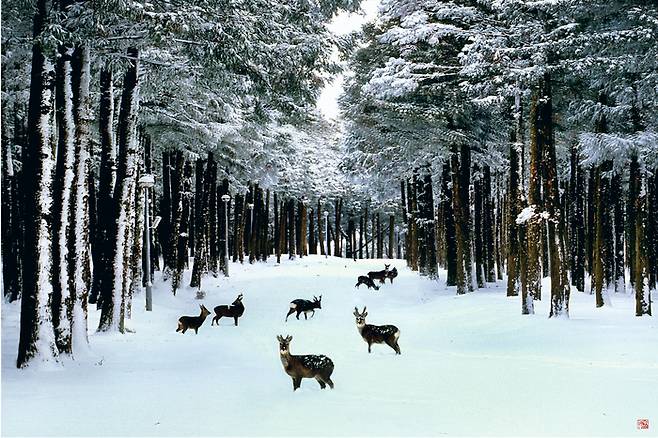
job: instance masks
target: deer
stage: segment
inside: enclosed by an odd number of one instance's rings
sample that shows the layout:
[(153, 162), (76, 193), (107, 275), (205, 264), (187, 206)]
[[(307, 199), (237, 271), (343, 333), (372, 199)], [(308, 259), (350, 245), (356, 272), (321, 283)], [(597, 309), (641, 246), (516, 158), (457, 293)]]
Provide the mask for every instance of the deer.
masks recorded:
[(200, 305), (201, 312), (199, 316), (181, 316), (178, 321), (178, 327), (176, 332), (182, 332), (183, 334), (190, 328), (194, 329), (196, 335), (198, 333), (198, 329), (204, 322), (206, 318), (210, 313), (210, 312), (204, 305)]
[(384, 283), (389, 271), (390, 264), (385, 264), (385, 269), (382, 271), (372, 271), (368, 272), (367, 276), (372, 280), (376, 279), (380, 281), (380, 283)]
[(398, 272), (396, 268), (394, 266), (393, 270), (389, 271), (387, 274), (386, 278), (390, 279), (390, 283), (392, 284), (394, 278), (398, 276)]
[(400, 348), (398, 344), (398, 340), (400, 335), (400, 331), (395, 325), (385, 325), (379, 326), (366, 324), (365, 319), (368, 314), (365, 307), (360, 314), (356, 306), (353, 314), (356, 318), (356, 325), (359, 332), (364, 341), (368, 344), (368, 352), (371, 353), (371, 345), (374, 343), (380, 344), (385, 343), (393, 349), (397, 355), (401, 354)]
[(235, 301), (230, 305), (221, 305), (214, 307), (215, 316), (212, 318), (211, 326), (216, 323), (219, 327), (219, 320), (223, 317), (230, 317), (234, 318), (235, 326), (238, 326), (238, 318), (242, 316), (245, 309), (243, 303), (242, 304), (243, 295), (239, 294)]
[(287, 336), (284, 338), (278, 334), (277, 339), (279, 342), (280, 358), (285, 372), (292, 378), (293, 386), (293, 391), (296, 391), (301, 385), (302, 378), (315, 378), (320, 385), (321, 389), (325, 389), (327, 384), (332, 390), (335, 386), (330, 377), (334, 369), (334, 365), (331, 359), (324, 355), (291, 355), (289, 347), (293, 336)]
[(322, 295), (320, 295), (319, 298), (314, 296), (312, 301), (307, 300), (303, 299), (296, 299), (290, 302), (289, 310), (286, 316), (285, 322), (287, 322), (288, 317), (292, 314), (296, 312), (296, 319), (300, 320), (299, 319), (299, 315), (304, 311), (305, 320), (308, 319), (307, 315), (310, 311), (314, 317), (315, 309), (321, 309), (321, 303)]
[(378, 286), (367, 276), (359, 276), (355, 288), (357, 288), (362, 284), (366, 285), (368, 289), (373, 288), (376, 290), (379, 290), (379, 286)]

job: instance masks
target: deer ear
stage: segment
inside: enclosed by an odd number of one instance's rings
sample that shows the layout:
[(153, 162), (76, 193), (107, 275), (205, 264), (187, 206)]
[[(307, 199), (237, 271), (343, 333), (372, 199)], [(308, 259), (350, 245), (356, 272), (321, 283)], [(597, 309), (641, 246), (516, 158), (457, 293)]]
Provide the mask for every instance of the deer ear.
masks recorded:
[(277, 340), (280, 342), (284, 339), (280, 336), (282, 335), (277, 335)]
[(286, 337), (286, 341), (288, 342), (292, 341), (293, 337), (289, 335)]
[(356, 316), (359, 316), (359, 313), (357, 308), (356, 306), (353, 314)]
[(362, 314), (365, 314), (366, 312), (366, 306), (364, 306), (364, 308), (362, 312)]

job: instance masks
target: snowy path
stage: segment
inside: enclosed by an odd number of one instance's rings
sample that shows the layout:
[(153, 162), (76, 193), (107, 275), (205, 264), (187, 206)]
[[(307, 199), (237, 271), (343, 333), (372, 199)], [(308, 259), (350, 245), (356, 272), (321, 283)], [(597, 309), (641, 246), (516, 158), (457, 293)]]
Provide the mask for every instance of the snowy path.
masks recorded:
[[(316, 256), (281, 264), (232, 265), (231, 278), (205, 280), (206, 308), (230, 302), (242, 291), (246, 310), (237, 328), (225, 317), (219, 327), (211, 327), (209, 317), (196, 335), (175, 333), (178, 316), (199, 314), (193, 290), (183, 290), (174, 298), (161, 283), (154, 292), (154, 312), (143, 312), (143, 295), (135, 298), (133, 319), (128, 324), (137, 333), (90, 335), (92, 354), (53, 370), (15, 370), (19, 305), (2, 305), (2, 435), (78, 436), (119, 435), (160, 436), (261, 435), (655, 435), (658, 430), (658, 325), (655, 318), (634, 318), (632, 296), (612, 296), (614, 308), (595, 309), (593, 295), (572, 294), (570, 320), (547, 320), (547, 299), (537, 304), (537, 316), (521, 317), (519, 298), (505, 298), (503, 284), (460, 297), (443, 287), (445, 276), (437, 283), (419, 277), (395, 261), (401, 276), (378, 292), (354, 289), (357, 275), (384, 267), (381, 260), (354, 261)], [(292, 354), (321, 353), (333, 358), (335, 390), (321, 390), (314, 380), (305, 379), (296, 393), (278, 358), (277, 334), (292, 334)], [(357, 332), (352, 312), (355, 305), (368, 305), (368, 323), (397, 325), (400, 329), (401, 357), (384, 345), (375, 345), (371, 355)], [(322, 307), (309, 321), (284, 320), (290, 300), (323, 294)], [(637, 418), (650, 418), (650, 431), (636, 431)], [(93, 310), (90, 325), (95, 328), (99, 314)]]

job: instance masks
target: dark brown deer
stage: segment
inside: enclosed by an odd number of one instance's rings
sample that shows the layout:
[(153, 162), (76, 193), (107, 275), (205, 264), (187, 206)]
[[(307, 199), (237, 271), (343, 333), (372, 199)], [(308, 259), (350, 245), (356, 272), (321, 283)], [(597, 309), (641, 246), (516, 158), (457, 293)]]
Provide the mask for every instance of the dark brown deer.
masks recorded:
[(358, 308), (355, 307), (354, 315), (356, 318), (356, 326), (361, 336), (368, 345), (368, 352), (371, 353), (371, 345), (374, 343), (385, 343), (391, 347), (397, 354), (401, 354), (400, 348), (398, 344), (398, 339), (400, 335), (400, 331), (396, 326), (390, 325), (377, 326), (375, 325), (366, 324), (365, 319), (367, 315), (366, 307), (364, 307), (363, 312), (359, 313)]
[(330, 377), (334, 369), (334, 365), (331, 359), (324, 355), (292, 355), (289, 348), (292, 336), (283, 337), (279, 335), (277, 339), (279, 342), (280, 354), (280, 358), (285, 371), (292, 379), (293, 383), (293, 390), (299, 389), (303, 378), (315, 378), (320, 385), (321, 389), (325, 389), (327, 384), (332, 390), (335, 386)]
[(368, 272), (367, 276), (372, 280), (378, 279), (383, 285), (388, 274), (390, 265), (389, 264), (385, 264), (385, 269), (382, 271), (374, 271)]
[(286, 322), (290, 315), (296, 312), (296, 319), (300, 320), (299, 319), (299, 315), (304, 311), (305, 320), (308, 320), (307, 315), (310, 311), (314, 317), (315, 309), (321, 309), (321, 303), (322, 295), (320, 295), (319, 298), (314, 296), (312, 301), (307, 300), (303, 299), (298, 299), (294, 300), (290, 303), (289, 310), (286, 316)]
[(242, 316), (245, 309), (243, 303), (242, 304), (243, 295), (239, 294), (235, 301), (230, 305), (221, 305), (214, 307), (215, 316), (212, 318), (211, 326), (215, 324), (219, 325), (219, 320), (222, 317), (230, 317), (234, 318), (235, 326), (238, 326), (238, 318)]
[(199, 316), (183, 316), (179, 318), (178, 323), (178, 327), (176, 332), (182, 332), (183, 334), (190, 328), (194, 329), (195, 333), (198, 334), (198, 329), (203, 323), (210, 312), (204, 305), (200, 305), (201, 312)]
[(390, 279), (390, 283), (392, 284), (394, 278), (395, 278), (398, 276), (398, 272), (396, 268), (394, 266), (393, 270), (389, 271), (386, 278)]
[(362, 284), (366, 285), (368, 289), (373, 288), (376, 290), (379, 290), (379, 286), (378, 286), (367, 276), (359, 276), (357, 282), (355, 286), (357, 288)]

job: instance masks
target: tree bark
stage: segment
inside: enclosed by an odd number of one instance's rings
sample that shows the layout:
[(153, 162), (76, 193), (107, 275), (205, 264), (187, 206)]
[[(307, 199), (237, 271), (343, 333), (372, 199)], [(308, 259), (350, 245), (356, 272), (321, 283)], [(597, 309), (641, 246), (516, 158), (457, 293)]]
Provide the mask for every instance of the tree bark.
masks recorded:
[(23, 151), (23, 162), (24, 214), (25, 248), (23, 260), (23, 290), (21, 304), (20, 333), (17, 362), (17, 367), (22, 368), (36, 360), (49, 361), (57, 361), (57, 354), (51, 310), (49, 303), (52, 293), (52, 258), (51, 225), (52, 221), (51, 196), (55, 159), (52, 147), (51, 128), (54, 88), (53, 66), (46, 57), (39, 41), (47, 20), (48, 6), (46, 0), (37, 0), (33, 24), (33, 35), (35, 39), (32, 49), (30, 91), (28, 115), (28, 142)]

